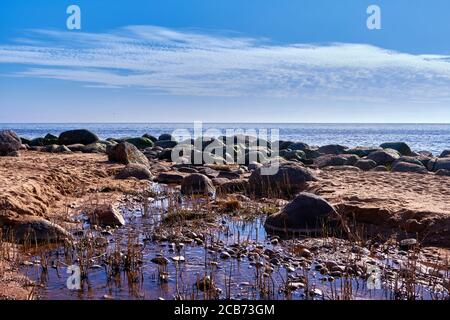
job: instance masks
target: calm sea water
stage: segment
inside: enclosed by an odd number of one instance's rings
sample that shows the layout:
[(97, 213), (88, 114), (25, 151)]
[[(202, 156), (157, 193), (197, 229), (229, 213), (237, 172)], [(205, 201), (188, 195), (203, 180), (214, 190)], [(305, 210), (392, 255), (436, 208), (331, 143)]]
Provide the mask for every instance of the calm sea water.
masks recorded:
[[(203, 125), (203, 130), (214, 128), (224, 132), (228, 129), (256, 130), (265, 129), (278, 129), (281, 140), (301, 141), (313, 145), (322, 145), (336, 143), (351, 146), (377, 146), (383, 142), (396, 141), (403, 141), (409, 144), (415, 151), (426, 150), (438, 154), (445, 149), (450, 149), (450, 124), (275, 124), (221, 123), (219, 124), (209, 123)], [(130, 123), (54, 124), (46, 124), (0, 124), (0, 129), (11, 129), (17, 132), (21, 137), (34, 138), (50, 133), (57, 135), (65, 130), (81, 128), (85, 128), (94, 132), (104, 139), (112, 137), (142, 136), (145, 132), (157, 136), (162, 133), (171, 133), (177, 129), (186, 129), (193, 133), (194, 123)]]

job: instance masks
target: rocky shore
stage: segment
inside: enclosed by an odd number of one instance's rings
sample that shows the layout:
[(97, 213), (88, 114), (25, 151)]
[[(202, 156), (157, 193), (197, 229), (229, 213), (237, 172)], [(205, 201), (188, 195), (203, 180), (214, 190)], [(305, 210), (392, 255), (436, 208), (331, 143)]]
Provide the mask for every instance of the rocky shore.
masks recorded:
[[(300, 142), (282, 141), (263, 144), (249, 136), (233, 137), (232, 153), (223, 139), (205, 138), (199, 143), (193, 139), (178, 141), (168, 134), (157, 137), (148, 136), (100, 140), (96, 134), (85, 130), (64, 131), (59, 137), (51, 135), (30, 140), (19, 137), (12, 131), (0, 131), (0, 223), (2, 234), (2, 244), (53, 243), (72, 239), (77, 226), (74, 217), (85, 212), (93, 224), (118, 228), (126, 223), (119, 209), (131, 196), (137, 204), (142, 202), (142, 194), (155, 186), (168, 185), (179, 193), (181, 197), (209, 199), (229, 207), (229, 211), (251, 203), (269, 203), (273, 212), (252, 212), (267, 215), (265, 226), (267, 232), (289, 238), (296, 238), (300, 235), (324, 236), (323, 232), (347, 239), (370, 239), (378, 242), (412, 240), (421, 245), (450, 249), (450, 149), (437, 156), (425, 151), (414, 151), (404, 142), (389, 142), (376, 147), (351, 147), (338, 145), (312, 146)], [(0, 287), (3, 296), (14, 298), (10, 283), (3, 276)], [(276, 162), (280, 166), (275, 174), (265, 175), (263, 170)], [(202, 154), (200, 163), (193, 161), (197, 154)], [(179, 150), (177, 161), (173, 161), (174, 150)], [(214, 164), (204, 160), (213, 158)], [(255, 211), (261, 210), (256, 204)]]

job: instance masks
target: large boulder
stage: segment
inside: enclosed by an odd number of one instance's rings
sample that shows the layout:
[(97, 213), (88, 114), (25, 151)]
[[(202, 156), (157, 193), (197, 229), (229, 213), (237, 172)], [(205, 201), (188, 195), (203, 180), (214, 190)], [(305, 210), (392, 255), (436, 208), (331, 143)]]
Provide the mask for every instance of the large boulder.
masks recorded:
[(382, 148), (374, 147), (364, 147), (360, 146), (360, 147), (353, 148), (345, 150), (344, 151), (345, 154), (354, 154), (359, 156), (360, 157), (365, 157), (371, 153), (377, 151), (382, 150)]
[[(84, 153), (106, 153), (108, 145), (104, 143), (99, 142), (95, 142), (87, 145), (81, 148), (81, 151)], [(72, 150), (73, 149), (69, 147), (69, 149), (70, 149)]]
[(301, 142), (297, 142), (289, 145), (288, 149), (295, 151), (302, 151), (306, 149), (310, 149), (309, 145), (305, 143)]
[(11, 153), (17, 152), (20, 148), (22, 144), (20, 139), (14, 131), (10, 130), (3, 130), (1, 131), (0, 132), (0, 156), (6, 156)]
[(379, 165), (387, 165), (392, 163), (396, 160), (400, 158), (400, 154), (396, 150), (392, 149), (383, 149), (385, 150), (381, 150), (370, 153), (367, 157), (369, 159), (374, 161)]
[(21, 217), (15, 218), (5, 216), (0, 218), (0, 224), (6, 233), (12, 237), (16, 242), (39, 243), (52, 243), (66, 240), (72, 237), (64, 228), (41, 217), (37, 217), (29, 215), (22, 215)]
[(107, 151), (109, 161), (118, 162), (124, 164), (140, 164), (149, 167), (150, 165), (149, 161), (146, 156), (133, 145), (127, 142), (122, 142), (114, 146), (108, 146)]
[(336, 226), (338, 221), (338, 216), (333, 206), (324, 199), (314, 194), (302, 192), (279, 212), (268, 217), (265, 222), (265, 227), (268, 231), (277, 232), (283, 232), (316, 233), (322, 231), (324, 226)]
[(314, 159), (314, 164), (318, 167), (320, 168), (330, 166), (335, 166), (354, 165), (359, 159), (360, 158), (356, 155), (350, 154), (342, 154), (338, 155), (326, 154)]
[(98, 206), (92, 210), (89, 214), (91, 223), (96, 225), (107, 226), (121, 226), (125, 224), (125, 221), (123, 216), (116, 206), (112, 204), (104, 204)]
[(153, 176), (149, 169), (145, 166), (141, 164), (128, 164), (127, 166), (120, 171), (119, 172), (116, 176), (117, 179), (122, 179), (135, 178), (139, 180), (153, 180)]
[(71, 130), (61, 133), (58, 139), (58, 144), (63, 145), (83, 144), (86, 145), (99, 141), (99, 139), (97, 135), (88, 130), (84, 129), (79, 129), (77, 130)]
[(392, 149), (397, 151), (402, 155), (407, 156), (411, 155), (412, 152), (409, 146), (404, 142), (387, 142), (380, 145), (380, 147), (384, 149)]
[(157, 180), (159, 183), (172, 184), (180, 184), (187, 175), (187, 174), (180, 172), (174, 171), (170, 171), (168, 172), (162, 172), (158, 174)]
[(391, 171), (394, 172), (408, 172), (424, 174), (428, 173), (428, 171), (421, 163), (420, 165), (415, 163), (405, 162), (396, 162), (392, 167)]
[(168, 141), (175, 140), (173, 136), (170, 134), (161, 134), (158, 139), (160, 141)]
[(450, 149), (448, 150), (444, 150), (439, 157), (442, 158), (450, 157)]
[(450, 170), (450, 157), (446, 157), (448, 158), (435, 158), (430, 160), (427, 165), (429, 171), (437, 171), (441, 169)]
[(330, 145), (326, 145), (321, 147), (317, 150), (319, 153), (326, 154), (340, 154), (344, 153), (345, 150), (349, 148), (348, 147), (336, 144), (332, 144)]
[(377, 167), (377, 163), (375, 161), (368, 159), (360, 159), (353, 165), (356, 167), (360, 168), (361, 170), (368, 171)]
[(127, 142), (132, 144), (138, 148), (139, 149), (143, 149), (150, 148), (154, 146), (154, 142), (151, 140), (147, 138), (143, 137), (139, 137), (135, 138), (129, 138), (125, 140)]
[(173, 148), (178, 145), (177, 141), (169, 140), (157, 140), (155, 144), (156, 147), (160, 147), (164, 149), (169, 148)]
[(289, 197), (304, 189), (307, 181), (315, 181), (316, 179), (312, 171), (306, 168), (302, 165), (298, 163), (291, 163), (280, 163), (277, 173), (270, 175), (264, 175), (264, 166), (253, 171), (249, 179), (249, 184), (250, 192), (257, 196), (261, 196), (265, 197), (270, 196), (282, 196)]
[(156, 142), (158, 140), (155, 136), (145, 133), (147, 134), (145, 134), (141, 137), (146, 138), (152, 141), (152, 142)]
[(181, 186), (181, 193), (185, 195), (207, 195), (212, 196), (215, 192), (215, 188), (211, 180), (205, 175), (197, 173), (186, 176), (182, 181)]
[(449, 176), (450, 178), (450, 170), (442, 169), (440, 169), (434, 173), (438, 176)]

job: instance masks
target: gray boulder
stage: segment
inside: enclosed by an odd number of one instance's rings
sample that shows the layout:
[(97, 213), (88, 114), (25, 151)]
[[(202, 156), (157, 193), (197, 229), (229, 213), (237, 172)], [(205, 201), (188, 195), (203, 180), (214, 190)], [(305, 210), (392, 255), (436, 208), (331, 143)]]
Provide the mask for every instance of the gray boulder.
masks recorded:
[(310, 149), (309, 145), (305, 143), (299, 142), (295, 143), (293, 143), (288, 146), (288, 149), (295, 151), (299, 150), (302, 151), (306, 149)]
[(441, 169), (450, 170), (450, 157), (445, 157), (447, 158), (435, 158), (430, 160), (427, 165), (429, 171), (437, 171)]
[(393, 166), (391, 170), (393, 172), (407, 172), (424, 174), (428, 173), (428, 171), (421, 163), (420, 165), (415, 163), (405, 162), (398, 162), (393, 165)]
[(6, 156), (11, 153), (16, 152), (20, 149), (22, 144), (21, 140), (14, 131), (10, 130), (3, 130), (1, 131), (0, 132), (0, 156)]
[(439, 157), (442, 158), (450, 157), (450, 150), (444, 150)]
[(289, 197), (304, 189), (306, 182), (317, 180), (312, 171), (306, 168), (302, 165), (298, 163), (291, 163), (281, 163), (276, 173), (272, 175), (264, 175), (264, 167), (258, 168), (252, 172), (249, 178), (249, 184), (250, 192), (256, 195), (265, 197), (270, 196), (284, 196)]
[(400, 158), (400, 154), (396, 150), (392, 149), (383, 149), (385, 150), (381, 150), (370, 153), (366, 158), (374, 161), (379, 165), (387, 165), (392, 163), (396, 160)]
[(90, 214), (90, 219), (92, 223), (96, 225), (109, 226), (121, 226), (125, 224), (125, 221), (123, 216), (115, 206), (110, 204), (103, 204), (105, 205), (100, 205), (95, 208)]
[(337, 220), (338, 216), (332, 205), (324, 199), (314, 194), (302, 192), (279, 212), (268, 217), (265, 222), (265, 227), (268, 231), (281, 232), (285, 231), (290, 232), (311, 233), (316, 233), (321, 231), (325, 225), (335, 225), (339, 224)]
[[(97, 142), (93, 143), (92, 143), (81, 148), (81, 151), (84, 153), (106, 153), (107, 151), (107, 145), (103, 143)], [(70, 146), (69, 148), (71, 149)]]
[(147, 138), (143, 137), (138, 137), (136, 138), (129, 138), (125, 140), (127, 142), (132, 144), (137, 147), (137, 148), (143, 150), (141, 149), (151, 148), (154, 146), (154, 142), (151, 140)]
[(170, 140), (158, 140), (155, 144), (156, 147), (160, 147), (164, 149), (170, 148), (174, 148), (178, 143), (176, 141)]
[(153, 180), (153, 176), (149, 169), (145, 166), (140, 164), (129, 164), (119, 172), (116, 176), (117, 179), (122, 179), (135, 178), (141, 180)]
[(215, 192), (215, 188), (212, 181), (204, 174), (195, 173), (187, 176), (182, 180), (181, 187), (181, 193), (185, 195), (207, 195), (212, 196)]
[(381, 172), (387, 172), (388, 170), (386, 166), (381, 165), (379, 166), (378, 166), (370, 170), (370, 171)]
[(377, 165), (378, 164), (374, 161), (369, 159), (360, 159), (353, 165), (356, 167), (364, 171), (368, 171), (376, 167)]
[(326, 154), (340, 154), (344, 153), (345, 150), (349, 148), (348, 147), (336, 144), (332, 144), (330, 145), (326, 145), (321, 147), (317, 150), (319, 153)]
[(144, 154), (140, 151), (133, 145), (127, 142), (122, 142), (114, 146), (108, 146), (107, 151), (109, 161), (118, 162), (124, 164), (140, 164), (144, 166), (149, 167), (150, 165), (149, 161)]
[(83, 144), (86, 145), (96, 142), (99, 140), (98, 136), (90, 131), (85, 129), (80, 129), (78, 130), (71, 130), (61, 133), (58, 139), (58, 144), (63, 145)]
[(404, 142), (388, 142), (380, 145), (381, 148), (386, 149), (392, 149), (397, 151), (402, 155), (408, 156), (411, 155), (412, 152), (409, 146)]
[(359, 159), (360, 158), (356, 155), (348, 154), (344, 154), (336, 155), (326, 154), (314, 159), (314, 164), (318, 167), (320, 168), (330, 166), (335, 166), (354, 165)]
[(345, 154), (354, 154), (359, 156), (360, 157), (365, 157), (371, 153), (377, 151), (382, 150), (382, 148), (376, 147), (363, 147), (359, 146), (361, 147), (352, 148), (345, 150), (344, 151)]
[(161, 134), (158, 139), (160, 141), (168, 141), (175, 140), (173, 136), (169, 134)]
[(0, 217), (0, 226), (9, 231), (16, 242), (46, 243), (51, 243), (63, 241), (72, 238), (71, 234), (67, 232), (64, 228), (43, 218), (27, 215), (22, 215), (20, 218)]
[(450, 178), (450, 170), (444, 169), (440, 169), (434, 173), (438, 176), (449, 176)]

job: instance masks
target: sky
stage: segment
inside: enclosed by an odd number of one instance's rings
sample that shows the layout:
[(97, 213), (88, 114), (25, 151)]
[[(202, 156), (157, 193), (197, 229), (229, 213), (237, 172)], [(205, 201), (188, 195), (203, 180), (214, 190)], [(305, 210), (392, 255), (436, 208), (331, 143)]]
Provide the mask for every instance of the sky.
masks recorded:
[[(450, 2), (446, 0), (340, 0), (117, 0), (113, 1), (101, 0), (16, 0), (0, 2), (0, 123), (65, 122), (297, 122), (450, 123)], [(366, 22), (369, 16), (366, 9), (371, 5), (378, 5), (381, 13), (381, 30), (368, 30)], [(70, 15), (66, 11), (70, 5), (78, 5), (81, 11), (81, 30), (68, 30), (66, 23)]]

